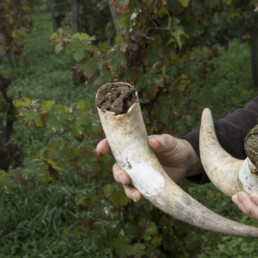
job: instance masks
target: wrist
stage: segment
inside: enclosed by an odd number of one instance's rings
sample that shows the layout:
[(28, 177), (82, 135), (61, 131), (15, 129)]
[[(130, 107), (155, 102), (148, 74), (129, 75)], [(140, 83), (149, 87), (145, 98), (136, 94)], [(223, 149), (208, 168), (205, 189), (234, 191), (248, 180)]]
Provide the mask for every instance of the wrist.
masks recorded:
[(203, 169), (202, 170), (202, 165), (200, 159), (192, 146), (187, 140), (183, 139), (182, 140), (183, 142), (186, 146), (187, 154), (186, 171), (186, 177), (189, 177), (197, 175), (201, 173)]

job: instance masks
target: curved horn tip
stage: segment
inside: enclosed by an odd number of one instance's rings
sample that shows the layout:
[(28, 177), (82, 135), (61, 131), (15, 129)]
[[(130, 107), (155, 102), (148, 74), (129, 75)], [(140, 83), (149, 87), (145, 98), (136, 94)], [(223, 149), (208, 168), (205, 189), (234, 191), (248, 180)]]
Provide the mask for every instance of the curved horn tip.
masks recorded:
[(202, 113), (201, 122), (201, 131), (205, 131), (206, 132), (211, 130), (211, 128), (214, 128), (214, 125), (212, 113), (210, 109), (209, 108), (205, 108)]
[(203, 109), (203, 112), (210, 112), (211, 114), (211, 110), (210, 109), (206, 107), (206, 108)]
[(210, 118), (209, 119), (211, 118), (212, 120), (212, 113), (210, 109), (208, 108), (204, 108), (202, 113), (202, 117), (206, 119)]

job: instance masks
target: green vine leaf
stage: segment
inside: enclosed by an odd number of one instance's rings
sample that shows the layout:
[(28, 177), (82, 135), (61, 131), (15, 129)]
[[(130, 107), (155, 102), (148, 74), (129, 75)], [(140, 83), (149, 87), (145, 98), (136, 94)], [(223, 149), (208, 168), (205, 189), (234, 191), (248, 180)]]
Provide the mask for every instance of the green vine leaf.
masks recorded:
[(123, 53), (117, 45), (110, 50), (108, 51), (106, 60), (107, 64), (108, 67), (112, 75), (112, 76), (116, 77), (117, 76), (121, 73), (121, 68), (125, 68), (126, 66), (126, 61), (125, 57)]
[(127, 198), (124, 192), (123, 188), (120, 184), (114, 183), (113, 184), (109, 184), (105, 185), (104, 190), (105, 196), (111, 200), (112, 202), (117, 208), (128, 205), (131, 201)]
[(21, 113), (23, 118), (24, 123), (29, 127), (36, 126), (34, 127), (42, 128), (44, 124), (43, 125), (43, 120), (39, 113), (37, 111), (26, 109), (22, 109)]
[(80, 62), (78, 66), (80, 70), (81, 69), (82, 69), (87, 78), (91, 78), (95, 72), (97, 68), (101, 65), (101, 56), (98, 54), (94, 54), (93, 57), (90, 58), (85, 61)]

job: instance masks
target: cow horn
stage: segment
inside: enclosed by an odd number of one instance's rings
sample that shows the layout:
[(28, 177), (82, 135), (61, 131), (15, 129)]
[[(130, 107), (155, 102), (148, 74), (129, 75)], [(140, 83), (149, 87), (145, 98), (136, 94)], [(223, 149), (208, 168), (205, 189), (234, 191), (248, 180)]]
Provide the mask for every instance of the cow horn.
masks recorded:
[(136, 99), (127, 112), (121, 114), (117, 114), (100, 105), (99, 97), (101, 89), (107, 90), (108, 87), (123, 86), (126, 88), (134, 88), (129, 83), (116, 82), (103, 85), (97, 93), (96, 100), (98, 111), (103, 128), (113, 154), (118, 163), (129, 175), (134, 185), (141, 193), (148, 200), (154, 205), (166, 213), (177, 219), (204, 229), (225, 234), (246, 237), (258, 238), (258, 228), (247, 226), (225, 218), (213, 212), (198, 202), (185, 192), (166, 174), (153, 151), (151, 149), (148, 143), (148, 139), (136, 91), (135, 92)]
[(233, 157), (222, 148), (218, 141), (215, 131), (212, 115), (210, 110), (207, 108), (203, 110), (200, 131), (200, 137), (199, 141), (200, 145), (200, 155), (202, 164), (205, 171), (211, 181), (217, 188), (230, 197), (240, 191), (245, 191), (249, 193), (258, 192), (258, 182), (256, 178), (252, 175), (252, 172), (255, 168), (251, 161), (247, 158), (244, 160), (237, 159)]

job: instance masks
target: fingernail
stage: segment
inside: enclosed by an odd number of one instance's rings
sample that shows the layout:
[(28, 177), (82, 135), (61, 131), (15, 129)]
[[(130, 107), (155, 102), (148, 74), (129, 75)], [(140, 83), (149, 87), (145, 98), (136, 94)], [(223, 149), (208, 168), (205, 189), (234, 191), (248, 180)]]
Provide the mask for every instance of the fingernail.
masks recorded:
[(232, 200), (235, 204), (239, 203), (238, 199), (236, 194), (232, 196)]
[(258, 198), (255, 196), (251, 196), (251, 200), (257, 205), (258, 205)]
[(246, 193), (242, 192), (241, 192), (237, 194), (237, 197), (239, 201), (243, 203), (246, 198)]
[(236, 194), (232, 196), (232, 200), (235, 201), (237, 201), (237, 195)]
[(120, 175), (119, 178), (120, 183), (124, 184), (124, 176), (122, 175)]
[(138, 192), (134, 192), (133, 195), (133, 201), (136, 202), (139, 200), (139, 193)]

